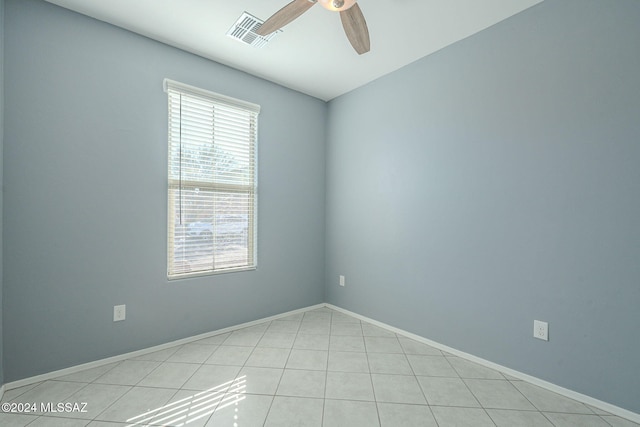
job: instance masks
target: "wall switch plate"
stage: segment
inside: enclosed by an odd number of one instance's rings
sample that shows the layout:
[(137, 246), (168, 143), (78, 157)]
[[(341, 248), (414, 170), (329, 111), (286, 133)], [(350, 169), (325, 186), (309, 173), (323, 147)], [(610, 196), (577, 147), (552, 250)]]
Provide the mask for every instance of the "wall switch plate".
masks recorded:
[(126, 316), (126, 305), (117, 305), (115, 306), (114, 307), (113, 316), (113, 320), (114, 322), (121, 321), (125, 320)]
[(345, 286), (345, 277), (344, 275), (340, 275), (339, 278), (339, 285), (343, 287)]
[(548, 323), (542, 321), (534, 320), (534, 337), (543, 340), (547, 341), (549, 340), (548, 335)]

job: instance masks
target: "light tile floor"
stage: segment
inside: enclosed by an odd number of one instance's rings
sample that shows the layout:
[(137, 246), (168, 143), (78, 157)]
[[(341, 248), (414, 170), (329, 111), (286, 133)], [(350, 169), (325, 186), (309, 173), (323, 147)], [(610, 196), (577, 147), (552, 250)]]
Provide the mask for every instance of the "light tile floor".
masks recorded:
[[(327, 308), (321, 308), (127, 360), (7, 391), (2, 402), (36, 404), (38, 412), (29, 414), (0, 413), (0, 426), (92, 427), (143, 426), (223, 426), (227, 427), (284, 426), (373, 427), (377, 426), (500, 427), (537, 426), (624, 427), (636, 424), (428, 346)], [(43, 412), (40, 403), (85, 403), (87, 412)]]

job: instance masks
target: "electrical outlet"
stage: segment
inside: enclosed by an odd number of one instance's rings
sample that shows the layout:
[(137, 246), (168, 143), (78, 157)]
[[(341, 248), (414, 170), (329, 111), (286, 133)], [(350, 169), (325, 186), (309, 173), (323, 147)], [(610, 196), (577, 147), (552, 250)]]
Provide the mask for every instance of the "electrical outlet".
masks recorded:
[(339, 278), (339, 285), (343, 287), (345, 286), (345, 277), (344, 275), (340, 275)]
[(548, 323), (542, 321), (534, 320), (534, 337), (543, 340), (547, 341), (549, 340), (548, 335)]
[(121, 321), (125, 320), (126, 316), (126, 305), (116, 305), (118, 306), (114, 306), (113, 315), (113, 320), (114, 322)]

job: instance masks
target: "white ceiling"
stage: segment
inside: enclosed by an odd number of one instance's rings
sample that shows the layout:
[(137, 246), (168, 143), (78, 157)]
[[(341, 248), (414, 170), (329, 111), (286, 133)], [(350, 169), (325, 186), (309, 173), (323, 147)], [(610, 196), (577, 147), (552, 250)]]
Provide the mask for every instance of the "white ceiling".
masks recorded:
[(345, 93), (484, 29), (542, 1), (536, 0), (359, 0), (359, 4), (367, 21), (371, 40), (371, 51), (361, 56), (354, 52), (344, 33), (339, 15), (316, 5), (288, 26), (262, 49), (243, 44), (224, 35), (244, 10), (264, 21), (291, 0), (46, 0), (50, 2), (210, 59), (326, 101)]

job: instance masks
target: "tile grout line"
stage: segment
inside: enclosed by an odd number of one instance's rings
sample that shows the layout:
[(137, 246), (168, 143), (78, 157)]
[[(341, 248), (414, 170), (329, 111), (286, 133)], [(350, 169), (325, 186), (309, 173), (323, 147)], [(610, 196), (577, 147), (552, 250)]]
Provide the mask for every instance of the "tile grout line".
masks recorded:
[(496, 424), (493, 420), (493, 419), (489, 414), (487, 410), (482, 404), (479, 399), (476, 395), (471, 389), (468, 385), (465, 380), (461, 375), (459, 371), (458, 372), (452, 364), (448, 361), (446, 357), (445, 358), (445, 359), (453, 368), (458, 374), (460, 377), (461, 382), (462, 382), (467, 390), (473, 397), (478, 404), (480, 409), (482, 409), (482, 410), (491, 422), (492, 423), (496, 426)]
[(364, 328), (361, 321), (359, 321), (360, 327), (362, 334), (365, 347), (365, 357), (367, 364), (368, 374), (371, 386), (373, 397), (373, 403), (376, 409), (376, 413), (379, 425), (382, 425), (382, 421), (381, 419), (375, 387), (373, 381), (373, 375), (369, 358), (369, 354), (364, 333)]
[(327, 368), (325, 371), (325, 383), (323, 397), (322, 406), (322, 410), (320, 422), (321, 427), (324, 425), (324, 417), (325, 413), (327, 396), (328, 374), (329, 353), (330, 349), (330, 345), (331, 339), (330, 339), (333, 326), (333, 312), (331, 312), (329, 322), (329, 342), (327, 348)]

